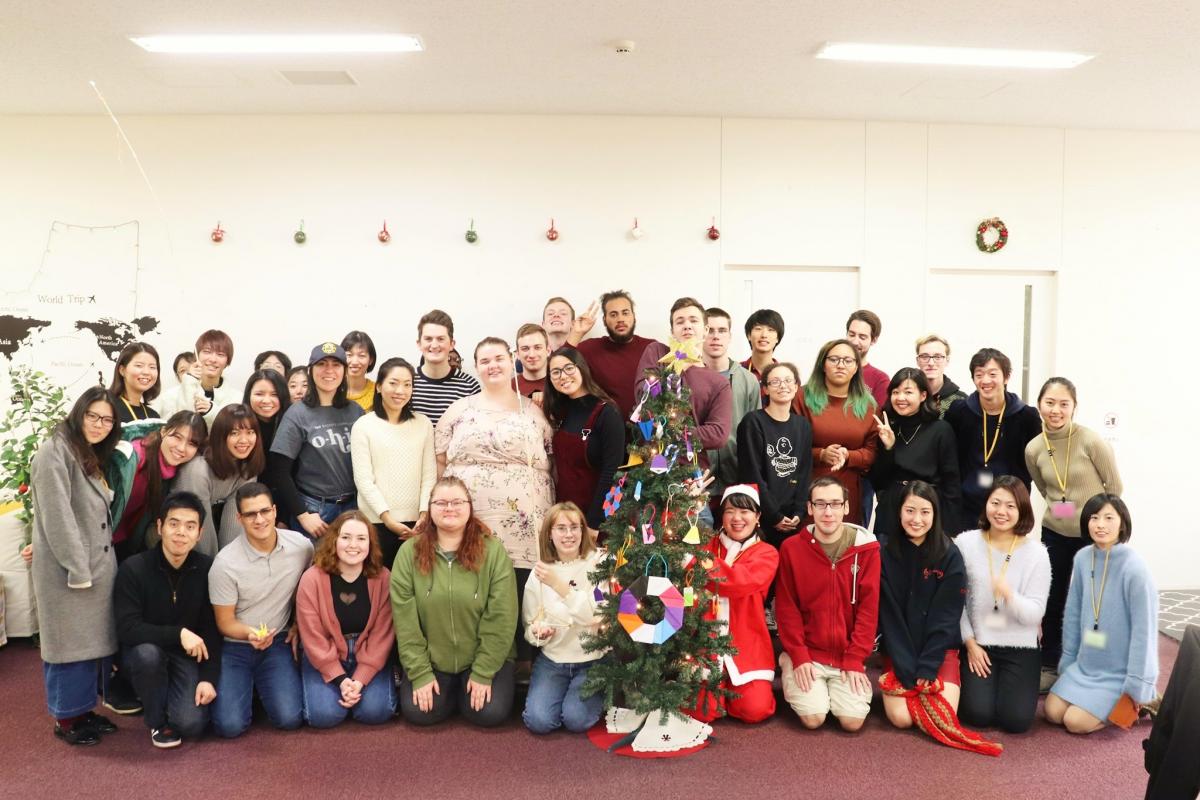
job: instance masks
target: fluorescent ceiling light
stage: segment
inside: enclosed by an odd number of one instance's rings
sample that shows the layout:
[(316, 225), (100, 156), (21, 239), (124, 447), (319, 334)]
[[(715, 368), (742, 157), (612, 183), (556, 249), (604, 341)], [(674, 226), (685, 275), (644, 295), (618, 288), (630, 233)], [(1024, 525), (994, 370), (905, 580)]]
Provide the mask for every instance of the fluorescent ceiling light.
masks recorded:
[(264, 54), (421, 52), (423, 48), (418, 36), (397, 34), (337, 34), (331, 35), (316, 34), (312, 35), (162, 35), (129, 37), (133, 42), (149, 52), (160, 53), (212, 54)]
[(867, 62), (1031, 68), (1042, 69), (1063, 69), (1075, 67), (1091, 59), (1094, 55), (1068, 52), (994, 49), (986, 48), (940, 47), (829, 42), (816, 53), (816, 58)]

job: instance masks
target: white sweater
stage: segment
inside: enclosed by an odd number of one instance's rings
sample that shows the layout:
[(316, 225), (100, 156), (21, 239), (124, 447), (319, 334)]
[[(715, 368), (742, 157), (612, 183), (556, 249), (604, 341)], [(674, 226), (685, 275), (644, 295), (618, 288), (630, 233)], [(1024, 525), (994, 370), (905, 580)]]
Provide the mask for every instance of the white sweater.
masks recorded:
[[(180, 385), (174, 389), (165, 391), (151, 404), (160, 415), (162, 419), (166, 420), (179, 411), (193, 411), (195, 407), (195, 398), (204, 393), (199, 380), (189, 374), (185, 374)], [(209, 411), (203, 415), (210, 431), (218, 412), (226, 406), (241, 403), (244, 392), (225, 378), (222, 383), (213, 389), (214, 396), (212, 405)]]
[(384, 511), (389, 512), (394, 523), (414, 521), (427, 508), (429, 495), (436, 480), (436, 460), (434, 450), (433, 427), (428, 418), (418, 412), (403, 423), (393, 424), (369, 411), (354, 422), (351, 431), (351, 456), (358, 507), (370, 521), (377, 523)]
[(999, 600), (999, 613), (1005, 622), (1000, 626), (989, 624), (996, 601), (992, 588), (992, 574), (999, 576), (1006, 554), (990, 549), (982, 532), (974, 530), (960, 534), (954, 541), (964, 560), (967, 576), (967, 595), (961, 620), (961, 634), (964, 642), (973, 638), (979, 645), (1024, 648), (1037, 648), (1038, 632), (1045, 610), (1051, 579), (1051, 569), (1047, 551), (1040, 541), (1027, 537), (1015, 547), (1005, 578), (1013, 591), (1012, 601)]
[[(541, 647), (543, 654), (556, 663), (585, 663), (599, 659), (604, 652), (585, 652), (580, 641), (581, 634), (595, 632), (597, 601), (595, 597), (595, 586), (587, 577), (603, 554), (597, 549), (586, 557), (568, 562), (557, 561), (550, 565), (552, 571), (570, 585), (570, 590), (565, 598), (553, 589), (545, 585), (531, 572), (524, 589), (522, 613), (526, 639), (532, 644)], [(532, 634), (530, 627), (533, 622), (554, 627), (554, 632), (549, 640), (540, 640)]]

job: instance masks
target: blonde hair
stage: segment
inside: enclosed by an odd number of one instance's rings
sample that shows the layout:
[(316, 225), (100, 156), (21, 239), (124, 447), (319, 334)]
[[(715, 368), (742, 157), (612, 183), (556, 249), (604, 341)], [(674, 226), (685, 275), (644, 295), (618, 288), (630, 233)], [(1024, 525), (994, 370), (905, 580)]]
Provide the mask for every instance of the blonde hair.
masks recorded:
[(951, 348), (949, 342), (944, 338), (936, 334), (929, 334), (916, 340), (915, 345), (915, 351), (918, 355), (921, 347), (932, 342), (939, 342), (945, 347), (947, 357), (951, 354)]
[(560, 560), (559, 556), (551, 538), (551, 530), (561, 515), (574, 515), (578, 523), (583, 529), (580, 541), (580, 557), (585, 557), (595, 549), (595, 544), (589, 531), (585, 516), (581, 509), (574, 502), (566, 501), (554, 505), (548, 510), (543, 519), (538, 538), (539, 544), (539, 559), (544, 562), (551, 563)]

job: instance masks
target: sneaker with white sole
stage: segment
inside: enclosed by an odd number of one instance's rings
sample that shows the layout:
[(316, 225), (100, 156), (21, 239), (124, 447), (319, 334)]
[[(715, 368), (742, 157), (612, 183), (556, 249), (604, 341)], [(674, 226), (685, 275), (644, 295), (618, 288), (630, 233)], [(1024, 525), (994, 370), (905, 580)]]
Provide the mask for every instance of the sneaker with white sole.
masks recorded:
[(181, 744), (182, 739), (178, 732), (169, 727), (164, 727), (151, 730), (151, 737), (152, 743), (155, 747), (162, 748), (174, 748)]

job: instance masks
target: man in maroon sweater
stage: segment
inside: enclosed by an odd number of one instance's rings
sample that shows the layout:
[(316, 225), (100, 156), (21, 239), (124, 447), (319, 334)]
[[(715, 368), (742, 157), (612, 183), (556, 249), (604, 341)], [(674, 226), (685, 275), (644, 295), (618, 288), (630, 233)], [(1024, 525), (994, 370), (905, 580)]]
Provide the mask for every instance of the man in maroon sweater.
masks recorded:
[[(732, 393), (728, 378), (698, 362), (683, 372), (683, 382), (691, 392), (690, 402), (698, 427), (696, 432), (700, 450), (719, 449), (728, 439), (732, 422)], [(705, 332), (704, 309), (698, 301), (688, 296), (675, 300), (670, 313), (672, 336), (680, 342), (695, 341), (697, 357), (700, 352), (700, 342)], [(658, 361), (669, 351), (667, 345), (653, 341), (644, 350), (636, 371), (635, 397), (640, 398), (646, 370), (659, 367)], [(702, 452), (699, 460), (706, 463)]]
[(861, 309), (853, 312), (848, 319), (846, 325), (846, 338), (861, 354), (863, 379), (881, 409), (887, 400), (887, 391), (890, 380), (889, 374), (868, 363), (868, 353), (881, 334), (881, 319), (869, 310)]
[(808, 511), (815, 523), (785, 540), (780, 548), (780, 563), (776, 586), (777, 629), (784, 652), (780, 656), (784, 697), (806, 727), (815, 730), (832, 713), (845, 731), (859, 731), (869, 713), (872, 691), (863, 663), (873, 649), (878, 617), (880, 581), (880, 551), (877, 539), (864, 528), (844, 522), (850, 492), (830, 475), (814, 481), (809, 488)]
[(654, 340), (635, 335), (636, 319), (633, 300), (624, 290), (614, 290), (601, 295), (601, 307), (607, 336), (579, 341), (576, 346), (587, 362), (594, 379), (617, 403), (623, 418), (627, 419), (635, 404), (633, 386), (641, 374), (638, 365), (645, 348)]

